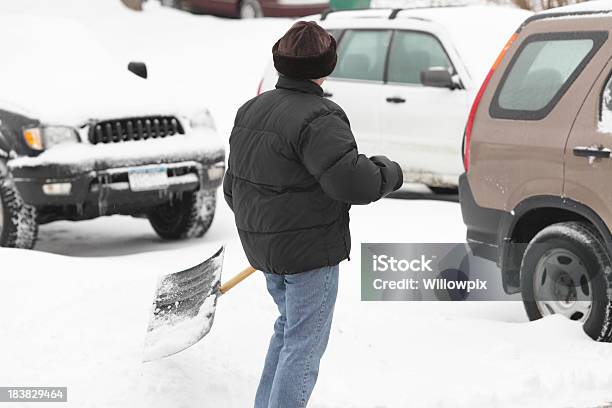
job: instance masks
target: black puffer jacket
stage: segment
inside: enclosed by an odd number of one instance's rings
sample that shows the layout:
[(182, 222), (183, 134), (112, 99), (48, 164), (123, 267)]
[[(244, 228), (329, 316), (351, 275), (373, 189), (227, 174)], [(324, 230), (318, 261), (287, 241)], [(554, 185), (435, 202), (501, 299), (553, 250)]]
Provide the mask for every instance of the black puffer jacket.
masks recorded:
[(249, 101), (238, 110), (230, 139), (230, 150), (228, 167), (223, 184), (225, 199), (234, 212), (236, 224), (243, 247), (251, 265), (259, 270), (281, 274), (297, 273), (329, 265), (335, 265), (348, 257), (350, 252), (349, 209), (351, 204), (368, 204), (399, 188), (403, 182), (400, 166), (383, 156), (369, 158), (359, 154), (346, 115), (337, 104), (324, 98), (322, 88), (311, 81), (280, 77), (276, 88)]

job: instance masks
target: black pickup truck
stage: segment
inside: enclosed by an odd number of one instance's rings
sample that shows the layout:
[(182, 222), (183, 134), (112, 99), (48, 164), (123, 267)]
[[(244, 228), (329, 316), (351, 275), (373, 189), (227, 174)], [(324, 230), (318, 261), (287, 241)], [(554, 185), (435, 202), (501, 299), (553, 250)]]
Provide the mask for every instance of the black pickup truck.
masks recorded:
[(158, 235), (167, 239), (201, 237), (208, 229), (214, 217), (216, 190), (221, 183), (225, 167), (225, 148), (215, 129), (214, 121), (205, 108), (187, 109), (189, 114), (183, 113), (185, 104), (160, 84), (129, 72), (124, 61), (115, 61), (80, 24), (66, 21), (57, 22), (57, 30), (42, 32), (38, 35), (19, 29), (37, 22), (20, 21), (20, 16), (0, 19), (0, 34), (10, 39), (0, 71), (0, 223), (0, 246), (32, 249), (36, 240), (38, 225), (58, 220), (85, 220), (105, 215), (118, 214), (147, 217)]

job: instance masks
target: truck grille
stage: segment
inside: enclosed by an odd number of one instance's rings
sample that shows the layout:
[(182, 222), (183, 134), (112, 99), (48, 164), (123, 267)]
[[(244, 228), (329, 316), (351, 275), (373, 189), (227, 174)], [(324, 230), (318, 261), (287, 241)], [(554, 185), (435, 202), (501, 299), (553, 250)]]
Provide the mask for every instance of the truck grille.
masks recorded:
[(179, 134), (184, 134), (184, 130), (176, 117), (172, 116), (145, 116), (147, 117), (127, 118), (94, 122), (90, 125), (89, 132), (89, 140), (92, 144), (105, 143), (115, 143), (124, 141), (139, 140), (145, 140), (151, 138), (162, 138)]

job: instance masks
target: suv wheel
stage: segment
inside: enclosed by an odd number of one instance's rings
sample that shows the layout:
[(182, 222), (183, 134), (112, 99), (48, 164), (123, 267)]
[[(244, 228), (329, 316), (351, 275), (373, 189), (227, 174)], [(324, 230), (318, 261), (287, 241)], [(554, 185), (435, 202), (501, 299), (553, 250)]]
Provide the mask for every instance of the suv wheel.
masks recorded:
[(25, 204), (17, 191), (11, 181), (0, 174), (0, 247), (6, 247), (28, 249), (33, 248), (36, 241), (38, 230), (38, 225), (36, 219), (37, 215), (35, 207)]
[(524, 305), (530, 320), (537, 320), (546, 315), (561, 314), (570, 319), (582, 322), (585, 332), (595, 340), (611, 342), (612, 320), (612, 299), (608, 293), (612, 282), (612, 266), (604, 243), (597, 231), (590, 225), (579, 222), (566, 222), (551, 225), (538, 233), (530, 242), (525, 252), (521, 267), (521, 285)]
[(148, 218), (153, 228), (161, 238), (174, 240), (188, 238), (202, 237), (208, 230), (213, 220), (216, 207), (216, 190), (200, 190), (187, 193), (165, 204), (159, 206), (154, 209), (148, 214)]
[(258, 0), (242, 0), (240, 4), (240, 18), (244, 19), (259, 18), (263, 17), (263, 13), (260, 4)]

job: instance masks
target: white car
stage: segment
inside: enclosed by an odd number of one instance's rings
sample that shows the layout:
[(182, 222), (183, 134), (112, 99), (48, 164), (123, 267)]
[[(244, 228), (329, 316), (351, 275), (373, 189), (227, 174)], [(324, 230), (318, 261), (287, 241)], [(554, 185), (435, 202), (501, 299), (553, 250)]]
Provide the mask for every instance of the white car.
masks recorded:
[[(308, 20), (316, 20), (336, 38), (338, 43), (338, 65), (323, 86), (326, 96), (340, 105), (347, 113), (360, 150), (369, 155), (384, 154), (399, 162), (403, 170), (405, 182), (426, 184), (435, 192), (445, 193), (457, 188), (458, 178), (463, 170), (461, 155), (462, 136), (472, 102), (491, 66), (509, 38), (531, 13), (520, 9), (494, 6), (466, 6), (458, 7), (409, 9), (378, 9), (331, 12)], [(271, 62), (260, 85), (260, 93), (274, 88), (278, 75)]]

